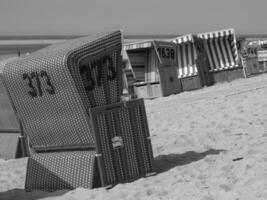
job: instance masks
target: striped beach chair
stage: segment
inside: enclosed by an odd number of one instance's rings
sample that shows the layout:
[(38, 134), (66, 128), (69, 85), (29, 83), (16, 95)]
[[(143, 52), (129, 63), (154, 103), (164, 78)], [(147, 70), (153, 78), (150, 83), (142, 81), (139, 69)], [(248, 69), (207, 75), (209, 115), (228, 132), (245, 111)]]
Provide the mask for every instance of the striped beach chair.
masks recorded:
[(197, 36), (204, 40), (204, 44), (205, 50), (207, 54), (209, 66), (209, 71), (210, 71), (215, 82), (221, 82), (230, 81), (244, 77), (244, 73), (242, 67), (239, 57), (238, 52), (236, 38), (235, 34), (234, 29), (226, 29), (222, 30), (205, 33), (201, 33)]
[(186, 35), (180, 36), (171, 40), (176, 44), (177, 49), (177, 53), (178, 67), (177, 71), (179, 80), (181, 79), (183, 90), (189, 90), (196, 89), (200, 88), (205, 85), (211, 85), (213, 84), (211, 80), (208, 68), (208, 64), (206, 61), (206, 53), (204, 47), (204, 43), (202, 39), (193, 34), (188, 34)]
[[(122, 92), (122, 68), (121, 59), (122, 37), (120, 30), (115, 32), (80, 38), (53, 45), (12, 62), (6, 64), (3, 71), (3, 79), (23, 129), (28, 138), (32, 153), (28, 161), (25, 190), (42, 190), (51, 191), (63, 189), (73, 189), (79, 187), (90, 188), (111, 185), (148, 174), (153, 171), (152, 154), (143, 101), (124, 103), (119, 103)], [(117, 165), (117, 159), (123, 159), (119, 156), (124, 153), (127, 159), (127, 165)], [(118, 137), (124, 145), (119, 147), (121, 153), (117, 153), (117, 146), (112, 146)], [(102, 114), (102, 112), (109, 112), (114, 113), (114, 109), (119, 110), (118, 119), (112, 114)], [(121, 132), (117, 130), (124, 130), (127, 125), (127, 132)], [(95, 109), (104, 107), (104, 111)], [(116, 177), (110, 180), (107, 176)], [(132, 103), (136, 109), (131, 108)], [(99, 114), (100, 118), (94, 119)], [(108, 131), (99, 130), (104, 128)], [(112, 108), (106, 107), (108, 104)]]

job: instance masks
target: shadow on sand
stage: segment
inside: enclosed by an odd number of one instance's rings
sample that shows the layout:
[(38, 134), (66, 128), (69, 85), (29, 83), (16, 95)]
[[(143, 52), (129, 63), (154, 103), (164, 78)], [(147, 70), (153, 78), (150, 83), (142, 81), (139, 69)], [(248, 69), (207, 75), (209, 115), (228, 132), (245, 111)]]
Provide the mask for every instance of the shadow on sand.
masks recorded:
[(217, 155), (221, 152), (226, 151), (224, 150), (218, 150), (210, 149), (210, 150), (200, 153), (192, 151), (187, 152), (182, 154), (176, 154), (160, 155), (155, 158), (155, 165), (156, 171), (157, 173), (161, 173), (169, 170), (177, 166), (180, 166), (192, 163), (193, 162), (195, 162), (204, 158), (208, 155)]
[(0, 195), (0, 200), (35, 200), (48, 197), (53, 197), (62, 195), (70, 191), (68, 190), (64, 190), (53, 192), (36, 191), (30, 192), (25, 192), (25, 190), (23, 189), (15, 189), (4, 192), (1, 192)]
[[(195, 162), (204, 158), (208, 155), (217, 155), (221, 152), (226, 151), (224, 150), (218, 150), (210, 149), (210, 150), (200, 153), (192, 151), (187, 152), (182, 154), (176, 154), (160, 155), (155, 158), (155, 163), (156, 171), (157, 173), (161, 173), (169, 170), (174, 167), (189, 164), (193, 162)], [(12, 200), (16, 199), (23, 200), (36, 200), (42, 198), (60, 196), (70, 191), (68, 190), (64, 190), (53, 192), (36, 191), (30, 192), (26, 192), (22, 189), (14, 189), (4, 192), (0, 193), (0, 200)]]

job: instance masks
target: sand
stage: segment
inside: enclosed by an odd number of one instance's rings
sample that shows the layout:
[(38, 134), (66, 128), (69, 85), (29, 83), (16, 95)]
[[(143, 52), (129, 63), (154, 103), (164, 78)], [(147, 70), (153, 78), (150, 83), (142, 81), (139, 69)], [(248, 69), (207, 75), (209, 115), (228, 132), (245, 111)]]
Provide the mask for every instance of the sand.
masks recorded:
[(27, 158), (5, 161), (0, 159), (0, 199), (17, 199), (24, 200), (28, 199), (79, 200), (131, 199), (136, 200), (150, 199), (213, 200), (267, 200), (267, 194), (267, 74), (247, 79), (242, 79), (228, 83), (218, 84), (195, 91), (185, 92), (180, 94), (145, 101), (147, 114), (156, 166), (157, 175), (139, 179), (131, 183), (119, 184), (108, 190), (102, 188), (93, 190), (78, 188), (72, 191), (60, 191), (52, 193), (38, 192), (27, 193), (23, 191), (26, 171)]

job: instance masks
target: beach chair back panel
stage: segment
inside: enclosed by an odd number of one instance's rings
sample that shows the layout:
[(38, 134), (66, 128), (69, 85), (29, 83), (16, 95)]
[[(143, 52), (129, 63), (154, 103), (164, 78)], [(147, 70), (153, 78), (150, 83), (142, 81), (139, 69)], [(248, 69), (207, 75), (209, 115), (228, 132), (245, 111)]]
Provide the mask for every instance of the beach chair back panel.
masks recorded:
[(94, 108), (90, 110), (94, 126), (97, 150), (98, 160), (102, 176), (101, 181), (103, 185), (110, 185), (135, 179), (139, 177), (144, 176), (149, 173), (153, 172), (153, 157), (151, 143), (149, 137), (149, 133), (144, 106), (143, 100), (139, 99), (128, 102), (125, 105), (122, 103), (115, 104), (103, 107)]
[[(51, 149), (95, 147), (90, 127), (88, 114), (86, 109), (89, 107), (97, 106), (96, 102), (91, 102), (86, 93), (80, 73), (79, 62), (81, 58), (96, 55), (100, 55), (107, 51), (107, 43), (115, 40), (114, 44), (118, 50), (121, 45), (121, 34), (119, 31), (112, 34), (95, 38), (87, 37), (69, 41), (56, 45), (51, 46), (36, 52), (28, 56), (6, 64), (3, 71), (3, 78), (6, 86), (19, 118), (21, 120), (24, 131), (29, 137), (32, 147), (36, 150), (53, 150)], [(112, 92), (115, 96), (112, 100), (118, 99), (120, 91)], [(119, 78), (116, 83), (118, 89), (120, 84)], [(98, 98), (104, 99), (107, 97), (98, 95)], [(103, 39), (106, 43), (101, 46)], [(120, 71), (120, 64), (117, 71)]]
[(28, 161), (27, 168), (26, 180), (25, 185), (25, 190), (28, 191), (36, 190), (51, 191), (67, 189), (74, 189), (79, 187), (88, 188), (93, 188), (95, 182), (94, 178), (96, 178), (97, 170), (95, 160), (95, 151), (65, 151), (67, 152), (38, 153), (31, 156)]

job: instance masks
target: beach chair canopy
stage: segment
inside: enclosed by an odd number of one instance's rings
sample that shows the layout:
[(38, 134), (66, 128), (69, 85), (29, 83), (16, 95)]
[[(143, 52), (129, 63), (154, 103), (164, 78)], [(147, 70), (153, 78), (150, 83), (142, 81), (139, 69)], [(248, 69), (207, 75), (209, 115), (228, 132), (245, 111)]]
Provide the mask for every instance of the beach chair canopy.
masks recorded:
[(183, 44), (188, 42), (192, 42), (192, 43), (196, 40), (196, 36), (190, 33), (191, 34), (182, 35), (171, 39), (171, 41), (175, 43), (176, 44)]
[(177, 52), (177, 62), (178, 70), (177, 68), (178, 78), (184, 78), (188, 77), (195, 76), (198, 74), (198, 70), (196, 65), (196, 61), (200, 53), (202, 55), (204, 50), (203, 41), (194, 34), (185, 34), (187, 35), (179, 36), (177, 37), (172, 39), (171, 41), (176, 44)]
[(25, 133), (29, 138), (31, 146), (37, 151), (52, 149), (63, 149), (91, 147), (95, 146), (90, 127), (87, 110), (93, 107), (119, 102), (122, 91), (122, 73), (121, 58), (122, 36), (120, 31), (116, 31), (111, 33), (97, 35), (70, 40), (62, 43), (53, 45), (11, 62), (5, 64), (3, 71), (3, 80), (22, 126)]
[(160, 64), (167, 65), (177, 64), (176, 63), (175, 46), (171, 41), (155, 40), (147, 40), (145, 41), (141, 41), (133, 43), (124, 44), (124, 45), (123, 49), (126, 51), (130, 51), (146, 49), (152, 48), (154, 49), (158, 60)]
[(209, 67), (211, 72), (225, 70), (234, 68), (239, 67), (239, 61), (236, 43), (236, 38), (234, 29), (223, 29), (225, 30), (213, 31), (214, 32), (201, 33), (197, 35), (200, 38), (204, 40), (204, 47), (208, 57)]
[(176, 47), (174, 43), (170, 41), (160, 40), (147, 40), (143, 41), (140, 41), (132, 43), (124, 44), (124, 49), (128, 54), (132, 68), (138, 81), (147, 83), (150, 82), (159, 82), (159, 78), (158, 67), (163, 66), (170, 66), (177, 65)]

